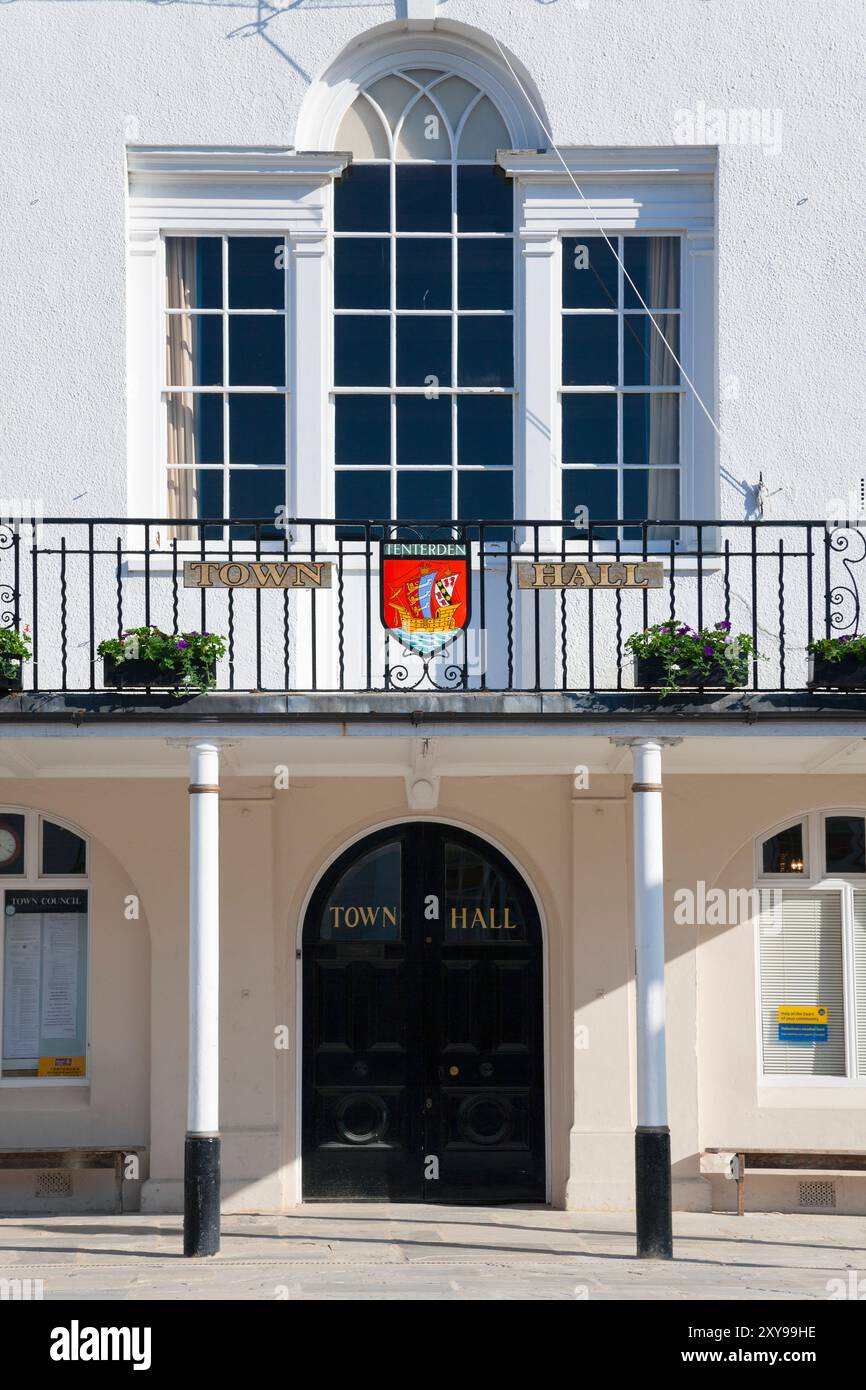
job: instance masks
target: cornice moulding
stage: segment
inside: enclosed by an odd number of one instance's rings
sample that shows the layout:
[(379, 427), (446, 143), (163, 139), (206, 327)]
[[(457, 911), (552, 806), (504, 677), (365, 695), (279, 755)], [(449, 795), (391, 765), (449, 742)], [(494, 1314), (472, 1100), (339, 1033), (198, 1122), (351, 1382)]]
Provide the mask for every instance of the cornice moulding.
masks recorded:
[(508, 176), (527, 181), (560, 179), (567, 182), (569, 175), (620, 178), (630, 175), (645, 177), (713, 178), (717, 168), (717, 148), (713, 146), (569, 147), (552, 150), (501, 150), (497, 152), (497, 162)]
[(224, 175), (236, 179), (283, 179), (295, 177), (306, 180), (311, 178), (332, 179), (340, 176), (352, 159), (351, 152), (297, 151), (290, 147), (214, 147), (204, 146), (182, 147), (127, 146), (127, 157), (130, 178), (145, 176), (189, 180), (199, 178), (210, 180)]

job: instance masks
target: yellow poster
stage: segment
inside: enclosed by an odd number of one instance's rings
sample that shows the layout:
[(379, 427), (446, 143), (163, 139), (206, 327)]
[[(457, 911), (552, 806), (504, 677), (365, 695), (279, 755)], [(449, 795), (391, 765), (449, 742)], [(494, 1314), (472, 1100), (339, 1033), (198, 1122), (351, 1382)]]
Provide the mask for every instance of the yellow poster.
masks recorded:
[(828, 1025), (829, 1019), (827, 1007), (817, 1006), (778, 1006), (778, 1024), (807, 1024)]
[(85, 1056), (44, 1056), (39, 1058), (38, 1073), (39, 1077), (58, 1077), (62, 1076), (83, 1077), (85, 1073)]

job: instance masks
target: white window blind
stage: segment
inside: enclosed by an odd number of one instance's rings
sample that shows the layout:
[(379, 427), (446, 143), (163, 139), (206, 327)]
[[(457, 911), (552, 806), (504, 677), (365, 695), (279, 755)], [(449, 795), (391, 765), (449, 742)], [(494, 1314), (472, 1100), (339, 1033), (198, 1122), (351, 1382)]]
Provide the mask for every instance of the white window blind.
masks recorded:
[(853, 894), (854, 964), (854, 982), (856, 1006), (856, 1030), (858, 1069), (860, 1076), (866, 1075), (866, 890), (855, 890)]
[[(761, 1001), (764, 1073), (768, 1075), (807, 1075), (845, 1077), (846, 1071), (845, 1048), (841, 893), (834, 891), (784, 890), (778, 910), (774, 912), (770, 895), (764, 892), (760, 928)], [(779, 1042), (778, 1009), (784, 1005), (821, 1005), (829, 1010), (828, 1042)], [(859, 994), (866, 1019), (866, 892), (860, 902), (861, 935), (863, 944)]]

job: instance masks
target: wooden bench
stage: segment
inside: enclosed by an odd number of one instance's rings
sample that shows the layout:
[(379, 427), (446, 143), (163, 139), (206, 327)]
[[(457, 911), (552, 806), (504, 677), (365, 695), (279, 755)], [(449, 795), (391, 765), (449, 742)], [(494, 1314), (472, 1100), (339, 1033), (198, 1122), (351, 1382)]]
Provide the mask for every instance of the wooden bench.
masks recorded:
[(77, 1147), (22, 1149), (0, 1149), (0, 1171), (113, 1169), (115, 1177), (115, 1214), (123, 1214), (123, 1189), (125, 1161), (129, 1154), (141, 1155), (147, 1151), (143, 1146), (128, 1145), (121, 1147)]
[(743, 1216), (745, 1209), (745, 1177), (747, 1171), (773, 1172), (780, 1174), (821, 1172), (827, 1174), (841, 1175), (851, 1172), (866, 1172), (866, 1151), (796, 1150), (745, 1148), (708, 1148), (703, 1152), (707, 1155), (730, 1156), (730, 1174), (737, 1184), (737, 1216)]

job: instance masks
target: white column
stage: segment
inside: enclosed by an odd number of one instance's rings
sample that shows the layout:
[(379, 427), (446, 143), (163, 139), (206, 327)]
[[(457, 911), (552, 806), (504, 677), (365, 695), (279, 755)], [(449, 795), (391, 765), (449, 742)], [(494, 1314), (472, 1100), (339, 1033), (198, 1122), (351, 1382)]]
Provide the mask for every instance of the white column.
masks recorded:
[(643, 1258), (672, 1259), (672, 1199), (670, 1134), (668, 1129), (665, 1030), (665, 933), (661, 757), (663, 746), (681, 742), (679, 738), (630, 737), (612, 739), (614, 743), (632, 748), (633, 871), (637, 1066), (637, 1122), (635, 1132), (635, 1195), (637, 1256)]
[(667, 1125), (667, 1100), (665, 1034), (663, 846), (661, 766), (661, 743), (647, 740), (633, 743), (635, 943), (637, 1028), (637, 1122), (640, 1127), (660, 1128)]
[(216, 1136), (219, 1126), (219, 749), (212, 743), (198, 743), (190, 749), (189, 938), (189, 1025), (188, 1134), (192, 1136)]
[(634, 893), (637, 1061), (637, 1124), (635, 1134), (635, 1191), (637, 1256), (643, 1258), (672, 1259), (671, 1143), (667, 1120), (664, 975), (665, 971), (663, 850), (661, 759), (662, 745), (679, 739), (632, 738), (624, 741), (631, 745), (634, 777), (633, 786)]

